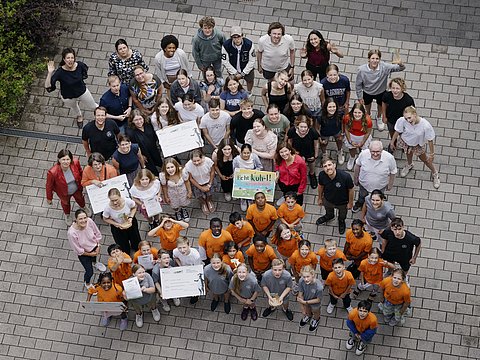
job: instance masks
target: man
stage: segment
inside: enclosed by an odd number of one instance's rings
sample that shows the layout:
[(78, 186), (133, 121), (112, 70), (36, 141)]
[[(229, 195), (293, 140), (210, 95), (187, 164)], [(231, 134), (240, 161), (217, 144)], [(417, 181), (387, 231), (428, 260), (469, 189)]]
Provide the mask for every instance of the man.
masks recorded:
[(248, 98), (240, 101), (240, 109), (241, 111), (234, 115), (230, 123), (230, 133), (232, 137), (236, 142), (237, 146), (242, 146), (245, 142), (245, 136), (248, 130), (252, 129), (254, 120), (264, 118), (264, 113), (257, 109), (253, 109), (253, 102)]
[(97, 152), (103, 155), (106, 160), (110, 159), (117, 147), (117, 137), (120, 132), (119, 128), (114, 120), (106, 119), (107, 111), (104, 107), (97, 107), (94, 111), (95, 120), (88, 123), (82, 130), (82, 141), (86, 154), (87, 159), (91, 154), (93, 152)]
[(122, 134), (124, 134), (128, 122), (127, 120), (130, 114), (132, 107), (132, 101), (128, 86), (120, 83), (120, 78), (116, 75), (112, 75), (108, 77), (108, 84), (110, 89), (103, 94), (100, 100), (100, 106), (106, 108), (107, 112), (107, 119), (115, 120)]
[(322, 162), (323, 171), (319, 173), (318, 190), (318, 205), (321, 206), (323, 205), (326, 213), (315, 221), (317, 225), (324, 224), (331, 220), (335, 217), (334, 212), (335, 208), (338, 209), (338, 219), (339, 233), (344, 235), (346, 227), (345, 218), (346, 220), (347, 210), (352, 208), (353, 204), (354, 192), (353, 188), (354, 186), (351, 176), (345, 171), (336, 169), (336, 163), (329, 157), (325, 157)]
[(359, 191), (358, 198), (351, 212), (355, 213), (361, 210), (365, 201), (365, 197), (374, 190), (391, 191), (397, 171), (396, 162), (394, 156), (388, 152), (383, 150), (383, 146), (380, 140), (373, 140), (370, 144), (368, 149), (362, 150), (357, 159), (354, 171), (354, 185), (359, 186)]
[(247, 84), (247, 89), (250, 94), (254, 84), (254, 69), (256, 54), (255, 46), (252, 41), (244, 37), (240, 26), (233, 26), (231, 30), (231, 38), (225, 41), (222, 48), (222, 63), (229, 75), (235, 76), (236, 80), (244, 79)]
[(271, 80), (278, 71), (285, 70), (288, 72), (290, 79), (293, 79), (295, 59), (295, 44), (293, 38), (289, 35), (285, 35), (285, 29), (284, 25), (278, 22), (272, 22), (268, 29), (267, 35), (263, 35), (259, 40), (258, 44), (257, 57), (258, 70), (266, 80)]
[(208, 66), (213, 66), (217, 78), (222, 78), (222, 46), (225, 41), (225, 38), (222, 32), (215, 27), (215, 20), (210, 16), (204, 16), (199, 22), (199, 28), (196, 35), (193, 37), (192, 44), (192, 55), (199, 70), (200, 70), (203, 74)]
[(220, 142), (224, 139), (228, 139), (230, 134), (230, 125), (231, 117), (227, 112), (220, 109), (220, 103), (219, 99), (212, 99), (208, 102), (209, 110), (201, 119), (199, 127), (201, 130), (204, 137), (213, 148), (217, 149)]

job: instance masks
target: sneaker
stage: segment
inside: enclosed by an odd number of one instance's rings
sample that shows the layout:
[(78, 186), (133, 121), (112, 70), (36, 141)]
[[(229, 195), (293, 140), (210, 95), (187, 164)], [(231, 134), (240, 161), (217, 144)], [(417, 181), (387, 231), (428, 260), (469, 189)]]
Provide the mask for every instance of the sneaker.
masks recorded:
[(196, 296), (194, 297), (190, 297), (190, 299), (189, 303), (193, 305), (194, 304), (198, 302), (199, 298), (200, 297)]
[(107, 270), (106, 266), (102, 263), (100, 262), (96, 262), (94, 266), (94, 268), (100, 272), (105, 272)]
[(438, 189), (440, 186), (440, 181), (438, 172), (434, 174), (432, 174), (433, 185), (435, 189)]
[(351, 213), (356, 213), (360, 211), (363, 205), (364, 204), (358, 204), (360, 203), (356, 202), (353, 207), (351, 211), (353, 212)]
[(231, 310), (231, 303), (229, 302), (225, 302), (224, 305), (224, 312), (227, 314), (229, 314)]
[(161, 316), (159, 310), (156, 308), (152, 310), (152, 314), (154, 321), (158, 322), (159, 320), (160, 322), (160, 318)]
[(354, 309), (352, 308), (354, 307), (350, 306), (346, 308), (347, 312), (349, 313)]
[(64, 214), (64, 220), (67, 226), (69, 227), (71, 226), (73, 221), (72, 220), (70, 217), (70, 214)]
[(254, 321), (256, 321), (258, 318), (258, 313), (256, 307), (252, 308), (250, 310), (251, 319)]
[(299, 327), (304, 327), (306, 324), (310, 322), (311, 319), (312, 318), (306, 315), (300, 320), (299, 325), (301, 326)]
[(317, 178), (315, 174), (308, 174), (309, 179), (310, 181), (310, 185), (312, 189), (316, 189), (318, 187), (318, 183)]
[(232, 197), (230, 193), (224, 193), (224, 197), (227, 202), (230, 202), (232, 199)]
[(262, 313), (262, 317), (267, 317), (275, 311), (275, 309), (270, 307), (267, 307)]
[(214, 203), (211, 201), (207, 201), (207, 204), (209, 212), (212, 213), (214, 212), (216, 208)]
[(383, 131), (385, 128), (385, 124), (383, 123), (382, 116), (378, 116), (376, 120), (377, 124), (377, 127), (379, 131)]
[(104, 316), (106, 315), (102, 316), (100, 321), (100, 325), (105, 327), (108, 326), (111, 320), (111, 316)]
[(95, 286), (94, 285), (90, 283), (91, 284), (87, 284), (85, 281), (84, 285), (87, 290), (91, 289), (95, 289)]
[(355, 352), (357, 356), (358, 356), (362, 355), (365, 351), (366, 349), (366, 345), (363, 341), (359, 341)]
[(348, 161), (347, 164), (347, 170), (351, 171), (353, 168), (355, 164), (355, 157), (350, 156)]
[(338, 222), (339, 230), (339, 234), (344, 234), (346, 229), (346, 224), (344, 220), (339, 220)]
[(381, 303), (377, 303), (379, 304), (377, 305), (379, 310), (382, 312), (383, 312), (384, 306), (383, 308), (383, 303), (379, 302)]
[(328, 314), (332, 314), (335, 308), (335, 305), (331, 303), (329, 303), (327, 307), (327, 312)]
[(394, 318), (396, 317), (391, 317), (393, 318), (389, 320), (388, 325), (392, 327), (396, 326), (398, 323), (398, 321)]
[(339, 150), (337, 154), (337, 161), (338, 165), (343, 165), (345, 161), (345, 157), (343, 151), (341, 150)]
[(319, 324), (319, 320), (312, 319), (310, 323), (309, 331), (312, 332), (316, 331), (316, 328), (317, 330)]
[(244, 322), (246, 320), (250, 312), (250, 309), (244, 307), (241, 313), (241, 318)]
[(350, 337), (346, 342), (345, 346), (347, 350), (349, 350), (353, 349), (353, 348), (355, 344), (353, 337)]
[(246, 211), (248, 206), (247, 205), (247, 200), (245, 199), (241, 199), (240, 202), (240, 207), (242, 211)]
[(277, 200), (276, 205), (278, 206), (282, 205), (285, 201), (285, 199), (283, 196)]
[(181, 214), (181, 216), (183, 220), (184, 221), (188, 223), (190, 221), (190, 217), (188, 212), (185, 208), (181, 208), (180, 210)]
[(316, 226), (321, 225), (326, 223), (333, 219), (335, 217), (328, 217), (326, 215), (319, 217), (316, 221)]
[(122, 331), (126, 330), (128, 326), (128, 318), (123, 318), (120, 320), (119, 329)]
[(143, 314), (138, 315), (138, 313), (136, 316), (135, 323), (138, 328), (139, 328), (143, 327)]
[(210, 308), (211, 308), (211, 311), (215, 311), (215, 310), (217, 307), (219, 303), (219, 300), (212, 300)]
[(182, 221), (183, 219), (182, 220), (182, 215), (181, 211), (175, 211), (175, 219), (178, 221)]
[(292, 311), (289, 309), (282, 309), (283, 312), (289, 321), (293, 321), (294, 316)]
[(176, 307), (180, 306), (180, 300), (179, 298), (175, 298), (174, 297), (173, 302)]
[(168, 303), (167, 302), (167, 301), (163, 302), (162, 303), (162, 309), (166, 312), (170, 312), (171, 309)]
[(148, 224), (149, 226), (149, 230), (152, 230), (156, 227), (154, 222)]
[(413, 163), (411, 164), (406, 164), (404, 168), (402, 169), (400, 173), (400, 177), (406, 177), (410, 171), (413, 167), (414, 166)]

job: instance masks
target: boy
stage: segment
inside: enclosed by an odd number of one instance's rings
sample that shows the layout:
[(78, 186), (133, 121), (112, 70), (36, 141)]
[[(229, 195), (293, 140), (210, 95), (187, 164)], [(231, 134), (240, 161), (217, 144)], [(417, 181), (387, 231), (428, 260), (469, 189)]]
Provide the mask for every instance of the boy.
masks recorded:
[(261, 281), (261, 285), (267, 297), (270, 306), (265, 309), (262, 314), (263, 317), (268, 317), (278, 307), (282, 306), (282, 310), (288, 320), (293, 321), (293, 313), (289, 308), (289, 295), (292, 288), (292, 279), (290, 273), (285, 270), (285, 264), (283, 260), (279, 259), (272, 260), (272, 265), (271, 269), (265, 272)]
[(214, 149), (217, 149), (219, 144), (222, 139), (228, 139), (230, 135), (230, 125), (231, 117), (226, 111), (220, 110), (220, 103), (219, 99), (212, 99), (208, 102), (209, 110), (201, 119), (199, 127), (200, 128), (205, 139), (212, 145)]
[[(156, 290), (159, 295), (163, 310), (167, 312), (171, 310), (167, 300), (162, 298), (161, 279), (160, 269), (174, 267), (175, 263), (170, 257), (170, 255), (168, 251), (161, 249), (158, 254), (159, 258), (157, 262), (154, 266), (152, 270), (152, 278), (154, 282)], [(174, 298), (173, 302), (176, 307), (180, 306), (180, 298)]]
[(180, 232), (188, 228), (189, 224), (184, 221), (175, 220), (165, 215), (160, 217), (160, 224), (156, 227), (149, 231), (147, 235), (150, 237), (158, 236), (160, 241), (160, 245), (162, 249), (169, 251), (171, 257), (173, 251), (176, 247), (176, 239), (180, 236)]
[(232, 236), (226, 231), (222, 229), (222, 221), (217, 217), (215, 217), (210, 220), (210, 228), (202, 232), (200, 236), (198, 241), (199, 247), (199, 252), (206, 265), (210, 264), (210, 259), (214, 253), (222, 254), (224, 249), (225, 242), (232, 241)]
[(301, 328), (310, 322), (309, 332), (315, 332), (319, 324), (321, 302), (323, 287), (322, 283), (317, 278), (316, 280), (314, 269), (308, 265), (302, 268), (300, 272), (302, 277), (299, 282), (299, 292), (296, 300), (302, 305), (302, 312), (304, 316), (299, 323)]
[(217, 78), (222, 78), (222, 46), (226, 39), (221, 31), (215, 28), (215, 20), (209, 16), (204, 16), (199, 22), (199, 26), (200, 28), (192, 41), (192, 54), (197, 66), (203, 74), (208, 66), (213, 65)]
[(227, 226), (226, 231), (230, 233), (234, 241), (237, 245), (241, 252), (245, 255), (246, 251), (250, 245), (252, 240), (255, 233), (251, 224), (248, 222), (242, 219), (241, 214), (237, 212), (230, 213), (229, 220), (230, 224)]
[(348, 314), (347, 325), (350, 330), (350, 337), (346, 343), (346, 349), (351, 350), (356, 344), (356, 355), (359, 356), (363, 354), (367, 345), (373, 338), (376, 333), (378, 325), (377, 317), (370, 311), (372, 305), (371, 301), (363, 300), (358, 303), (357, 309), (356, 307)]
[(200, 254), (197, 249), (189, 247), (189, 240), (184, 236), (180, 236), (182, 237), (177, 238), (176, 245), (177, 243), (177, 248), (173, 250), (173, 257), (177, 266), (184, 266), (203, 265)]
[(107, 263), (108, 267), (112, 273), (113, 279), (116, 284), (122, 285), (122, 281), (127, 279), (132, 276), (132, 272), (131, 265), (132, 261), (131, 257), (127, 254), (123, 252), (118, 244), (111, 244), (107, 249), (107, 251), (110, 256)]
[(260, 110), (253, 108), (253, 101), (247, 98), (248, 99), (243, 99), (240, 103), (240, 112), (239, 112), (233, 116), (230, 125), (230, 129), (232, 138), (236, 141), (237, 146), (242, 146), (245, 142), (244, 138), (248, 130), (252, 129), (254, 120), (264, 117), (264, 113)]
[(317, 254), (320, 258), (320, 264), (321, 276), (324, 281), (326, 280), (328, 276), (332, 271), (332, 263), (334, 259), (340, 258), (347, 262), (347, 259), (344, 254), (341, 250), (337, 248), (337, 244), (335, 240), (331, 239), (327, 239), (324, 243), (324, 247), (318, 250)]
[(259, 283), (261, 282), (262, 276), (265, 272), (271, 268), (272, 261), (276, 258), (275, 252), (271, 246), (267, 244), (267, 238), (261, 234), (256, 234), (253, 239), (253, 244), (249, 248), (246, 253), (248, 257), (248, 262), (251, 270), (256, 276)]
[(285, 203), (281, 204), (277, 211), (277, 215), (281, 222), (288, 226), (291, 230), (295, 230), (301, 235), (302, 226), (301, 221), (304, 217), (305, 213), (302, 207), (296, 201), (296, 194), (293, 192), (288, 192), (285, 196)]
[(246, 218), (252, 226), (256, 234), (261, 234), (268, 237), (278, 217), (275, 207), (271, 205), (266, 203), (266, 195), (262, 192), (257, 192), (254, 196), (255, 203), (250, 205), (247, 210)]
[(330, 302), (327, 307), (327, 313), (329, 314), (333, 313), (335, 306), (339, 299), (342, 299), (344, 308), (350, 313), (352, 311), (350, 293), (352, 288), (355, 284), (355, 280), (350, 272), (346, 270), (343, 259), (340, 258), (333, 260), (333, 272), (329, 274), (325, 283), (329, 288)]
[(372, 248), (373, 242), (371, 235), (367, 232), (364, 231), (364, 223), (359, 219), (354, 219), (352, 222), (351, 229), (348, 229), (346, 233), (346, 241), (344, 249), (344, 253), (348, 260), (352, 261), (352, 263), (348, 269), (351, 272), (355, 279), (357, 279), (361, 272), (358, 269), (362, 260), (366, 259), (368, 255)]

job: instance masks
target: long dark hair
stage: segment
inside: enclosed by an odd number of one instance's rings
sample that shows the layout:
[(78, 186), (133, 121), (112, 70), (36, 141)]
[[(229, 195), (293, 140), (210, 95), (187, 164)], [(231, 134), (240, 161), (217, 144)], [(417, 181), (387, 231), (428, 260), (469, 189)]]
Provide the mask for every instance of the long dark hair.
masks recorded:
[[(321, 125), (324, 126), (327, 124), (327, 119), (332, 118), (334, 119), (338, 127), (338, 125), (340, 125), (342, 120), (339, 111), (339, 106), (335, 99), (330, 97), (325, 100), (325, 101), (322, 107), (321, 120)], [(336, 105), (336, 110), (334, 114), (330, 118), (327, 108), (330, 103), (335, 103)]]
[[(286, 106), (284, 114), (289, 120), (292, 125), (294, 121), (294, 116), (303, 115), (309, 116), (311, 115), (309, 110), (307, 106), (304, 102), (302, 98), (298, 93), (294, 93)], [(293, 101), (296, 100), (302, 103), (302, 106), (299, 113), (295, 115), (291, 106), (291, 102)]]
[(239, 152), (232, 139), (228, 138), (229, 139), (222, 139), (218, 146), (217, 155), (217, 160), (218, 166), (219, 168), (223, 167), (224, 164), (223, 159), (223, 151), (222, 151), (225, 146), (230, 146), (232, 150), (232, 159), (239, 155)]
[(354, 120), (354, 116), (353, 114), (354, 110), (359, 109), (363, 114), (361, 119), (362, 129), (363, 132), (366, 133), (368, 129), (367, 114), (364, 105), (363, 105), (359, 103), (355, 103), (352, 108), (348, 115), (348, 122), (346, 125), (347, 130), (350, 131), (351, 128)]
[(320, 39), (320, 52), (325, 55), (329, 53), (327, 46), (327, 43), (322, 34), (317, 30), (312, 30), (308, 35), (305, 47), (307, 52), (307, 55), (311, 54), (310, 53), (315, 51), (315, 48), (311, 45), (309, 40), (310, 36), (310, 35), (314, 34), (318, 36)]

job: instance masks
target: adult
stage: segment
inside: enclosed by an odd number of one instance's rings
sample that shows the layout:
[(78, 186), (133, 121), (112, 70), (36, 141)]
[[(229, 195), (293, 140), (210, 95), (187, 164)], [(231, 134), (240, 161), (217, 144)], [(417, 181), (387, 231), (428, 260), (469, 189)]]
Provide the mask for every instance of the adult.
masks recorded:
[(102, 187), (105, 185), (103, 181), (117, 176), (117, 170), (111, 165), (106, 163), (105, 159), (102, 154), (94, 152), (88, 158), (88, 164), (83, 170), (81, 185), (85, 187), (93, 184), (98, 187)]
[(220, 110), (220, 101), (217, 99), (211, 99), (208, 104), (209, 110), (201, 119), (199, 126), (202, 132), (203, 136), (207, 141), (213, 148), (213, 149), (217, 149), (221, 141), (225, 139), (229, 138), (230, 130), (230, 124), (231, 118), (227, 111)]
[(123, 84), (129, 85), (134, 78), (134, 68), (139, 64), (146, 72), (150, 69), (143, 59), (142, 55), (138, 50), (130, 49), (125, 39), (118, 39), (115, 43), (115, 47), (116, 51), (111, 54), (109, 60), (109, 67), (108, 76), (117, 75)]
[(358, 101), (365, 106), (367, 112), (370, 116), (372, 102), (376, 99), (377, 107), (377, 126), (378, 130), (383, 131), (385, 127), (381, 116), (382, 112), (382, 99), (387, 87), (388, 78), (392, 72), (404, 71), (405, 67), (401, 59), (399, 59), (391, 63), (387, 63), (381, 60), (381, 51), (377, 49), (373, 49), (368, 52), (368, 63), (360, 66), (358, 69), (355, 84), (356, 93)]
[(274, 167), (273, 164), (273, 160), (275, 157), (278, 140), (277, 136), (269, 129), (265, 125), (265, 124), (261, 118), (254, 120), (252, 129), (248, 130), (245, 136), (245, 143), (250, 144), (252, 148), (253, 153), (258, 155), (265, 171), (273, 171)]
[(62, 149), (57, 156), (57, 162), (53, 167), (48, 170), (46, 185), (46, 195), (47, 203), (51, 206), (53, 198), (53, 193), (55, 192), (59, 198), (64, 214), (64, 219), (68, 227), (72, 223), (69, 217), (71, 209), (70, 202), (70, 198), (73, 196), (80, 208), (85, 208), (85, 200), (82, 191), (83, 189), (81, 184), (82, 174), (82, 169), (79, 160), (74, 158), (70, 150), (66, 149)]
[(112, 163), (114, 167), (118, 170), (119, 174), (126, 174), (130, 188), (133, 184), (133, 182), (140, 168), (145, 168), (145, 161), (142, 154), (138, 144), (132, 144), (129, 136), (121, 134), (118, 140), (119, 146), (112, 156)]
[(97, 107), (94, 111), (95, 120), (88, 123), (82, 131), (82, 143), (86, 152), (86, 156), (89, 157), (93, 152), (97, 152), (103, 155), (106, 160), (110, 159), (117, 147), (117, 137), (120, 131), (114, 120), (106, 119), (107, 110), (103, 107)]
[(287, 132), (290, 128), (290, 123), (287, 117), (281, 113), (277, 104), (273, 103), (268, 105), (267, 110), (267, 114), (263, 118), (265, 125), (277, 135), (278, 139), (278, 144), (284, 141), (286, 137)]
[(189, 64), (187, 56), (184, 50), (180, 48), (178, 39), (173, 35), (165, 35), (161, 41), (161, 50), (156, 55), (154, 60), (156, 72), (155, 73), (159, 78), (167, 92), (168, 97), (171, 85), (176, 79), (177, 72), (181, 69), (189, 69)]
[(318, 205), (321, 206), (323, 205), (326, 213), (315, 221), (317, 225), (324, 224), (331, 220), (335, 217), (335, 208), (338, 209), (338, 226), (340, 234), (344, 234), (346, 227), (345, 218), (346, 220), (347, 210), (353, 208), (354, 190), (354, 185), (351, 176), (346, 172), (336, 168), (336, 163), (329, 157), (324, 157), (322, 164), (323, 171), (320, 172), (318, 178)]
[(303, 194), (306, 189), (307, 179), (307, 166), (304, 159), (296, 153), (295, 149), (288, 143), (280, 143), (277, 147), (275, 161), (275, 170), (277, 174), (277, 182), (283, 194), (283, 199), (288, 192), (295, 192), (297, 196), (297, 202), (299, 205), (303, 205)]
[[(405, 108), (403, 116), (397, 122), (395, 126), (395, 132), (390, 143), (390, 147), (393, 151), (396, 148), (395, 141), (398, 140), (398, 147), (405, 151), (407, 159), (407, 163), (400, 173), (400, 177), (406, 177), (413, 166), (413, 155), (417, 155), (419, 158), (430, 170), (434, 188), (437, 189), (441, 186), (438, 172), (433, 164), (434, 156), (434, 145), (435, 133), (431, 124), (425, 119), (418, 116), (416, 109), (412, 106)], [(426, 149), (427, 143), (429, 148), (429, 155), (427, 158)]]
[(164, 97), (162, 96), (159, 100), (157, 109), (152, 115), (150, 119), (152, 125), (155, 132), (168, 126), (177, 125), (181, 123), (178, 113), (174, 106), (168, 97)]
[(215, 27), (215, 20), (210, 16), (206, 16), (199, 20), (199, 28), (196, 35), (192, 38), (192, 55), (198, 68), (202, 72), (204, 72), (208, 66), (213, 66), (215, 70), (215, 73), (218, 78), (222, 78), (222, 46), (225, 41), (225, 38), (222, 32)]
[[(332, 98), (337, 102), (339, 114), (343, 115), (349, 112), (349, 105), (351, 90), (350, 81), (348, 77), (344, 75), (339, 73), (339, 69), (337, 65), (331, 63), (326, 69), (326, 77), (320, 80), (323, 87), (323, 91), (324, 97), (328, 97)], [(321, 103), (324, 103), (323, 98)]]
[(295, 43), (291, 35), (285, 35), (285, 29), (284, 25), (278, 22), (274, 22), (269, 25), (267, 33), (268, 34), (261, 36), (258, 42), (257, 57), (257, 68), (260, 74), (262, 74), (265, 79), (269, 80), (273, 78), (277, 72), (284, 70), (288, 73), (289, 79), (293, 79), (295, 59)]
[(202, 97), (202, 106), (208, 111), (208, 102), (212, 99), (220, 99), (220, 95), (223, 91), (225, 82), (222, 78), (218, 78), (215, 74), (214, 68), (212, 66), (208, 66), (203, 74), (204, 76), (204, 81), (201, 81), (199, 85)]
[(181, 100), (175, 103), (174, 107), (177, 112), (179, 117), (182, 122), (195, 121), (199, 124), (201, 119), (204, 114), (204, 110), (202, 106), (194, 99), (193, 95), (187, 93), (182, 96)]
[(322, 108), (322, 112), (320, 122), (315, 125), (319, 125), (320, 131), (320, 147), (324, 155), (327, 154), (327, 146), (330, 138), (333, 137), (335, 141), (337, 149), (337, 163), (342, 166), (345, 160), (342, 148), (343, 145), (342, 116), (339, 112), (339, 108), (335, 99), (330, 97), (328, 97), (324, 102)]
[(244, 79), (247, 85), (247, 91), (251, 93), (254, 83), (254, 70), (256, 55), (256, 49), (254, 43), (249, 39), (245, 37), (240, 26), (233, 26), (231, 29), (231, 34), (230, 39), (228, 39), (223, 43), (222, 50), (222, 63), (229, 75), (234, 76), (237, 80)]
[(102, 272), (106, 270), (105, 265), (96, 261), (100, 253), (102, 234), (93, 220), (89, 218), (83, 209), (78, 209), (75, 213), (75, 221), (68, 230), (67, 235), (70, 246), (77, 256), (85, 271), (84, 276), (84, 284), (87, 289), (93, 288), (95, 286), (91, 282), (94, 272), (94, 268)]
[(172, 84), (170, 88), (170, 96), (172, 103), (176, 103), (182, 99), (185, 94), (191, 95), (196, 103), (200, 104), (202, 100), (200, 87), (198, 82), (190, 77), (189, 76), (187, 70), (183, 69), (179, 69), (176, 74), (176, 80)]
[(354, 184), (359, 187), (358, 198), (352, 209), (353, 214), (357, 212), (362, 208), (365, 201), (365, 197), (375, 189), (379, 189), (383, 191), (391, 191), (397, 171), (397, 167), (395, 159), (392, 154), (383, 150), (383, 145), (381, 141), (376, 140), (370, 142), (368, 149), (362, 150), (356, 161), (354, 169)]
[(312, 72), (313, 76), (313, 80), (316, 80), (318, 74), (319, 81), (326, 77), (326, 70), (329, 65), (330, 53), (336, 54), (339, 58), (343, 58), (343, 54), (336, 46), (333, 42), (326, 41), (321, 33), (317, 30), (312, 30), (309, 34), (304, 48), (300, 50), (300, 57), (307, 59), (306, 68)]
[(312, 114), (308, 107), (304, 102), (301, 96), (297, 93), (293, 93), (288, 102), (287, 106), (283, 109), (283, 113), (288, 119), (292, 128), (293, 127), (297, 116), (301, 115), (305, 115), (307, 117), (312, 118)]
[(221, 109), (227, 111), (230, 116), (234, 116), (236, 113), (240, 112), (240, 102), (245, 99), (249, 98), (249, 94), (243, 88), (240, 82), (234, 76), (230, 75), (226, 78), (224, 85), (223, 91), (220, 95), (220, 103)]
[(126, 84), (122, 83), (117, 75), (110, 75), (107, 80), (109, 88), (102, 96), (100, 100), (100, 106), (104, 107), (107, 111), (106, 117), (115, 121), (119, 128), (121, 133), (125, 133), (125, 131), (130, 113), (132, 108), (132, 99), (130, 93), (129, 88)]
[(160, 79), (154, 74), (149, 73), (140, 65), (134, 66), (134, 77), (130, 82), (130, 91), (133, 103), (142, 113), (148, 116), (152, 114), (158, 105), (158, 102), (162, 95), (163, 88)]
[(292, 93), (292, 87), (288, 81), (289, 79), (289, 75), (287, 71), (280, 71), (275, 74), (273, 80), (266, 83), (263, 87), (261, 93), (262, 99), (266, 110), (270, 104), (276, 104), (282, 113), (284, 113), (287, 104), (289, 100)]
[(232, 137), (236, 142), (237, 146), (242, 146), (245, 142), (245, 136), (248, 130), (253, 129), (253, 122), (257, 119), (261, 119), (264, 117), (264, 113), (260, 110), (253, 108), (253, 101), (249, 99), (245, 99), (240, 102), (240, 112), (234, 115), (231, 120), (230, 125), (230, 133)]
[(379, 232), (389, 227), (391, 220), (396, 217), (393, 207), (387, 200), (383, 192), (379, 189), (375, 189), (365, 198), (365, 202), (363, 206), (361, 216), (362, 220), (365, 224), (366, 229), (371, 233), (374, 240), (377, 239)]
[(232, 199), (231, 195), (233, 187), (233, 172), (234, 174), (233, 159), (240, 154), (240, 149), (236, 147), (232, 139), (226, 138), (221, 140), (219, 144), (217, 149), (213, 152), (212, 156), (212, 160), (214, 161), (215, 170), (220, 179), (220, 182), (224, 195), (226, 201), (230, 201)]
[(62, 52), (62, 59), (57, 69), (55, 70), (54, 60), (48, 61), (47, 66), (48, 71), (44, 86), (47, 92), (53, 92), (56, 88), (56, 83), (60, 82), (60, 92), (64, 105), (68, 107), (72, 110), (76, 120), (78, 128), (83, 128), (83, 116), (78, 103), (82, 102), (88, 110), (93, 110), (98, 106), (87, 88), (84, 80), (88, 78), (88, 66), (84, 63), (80, 61), (76, 61), (76, 54), (74, 49), (70, 48), (65, 48)]

